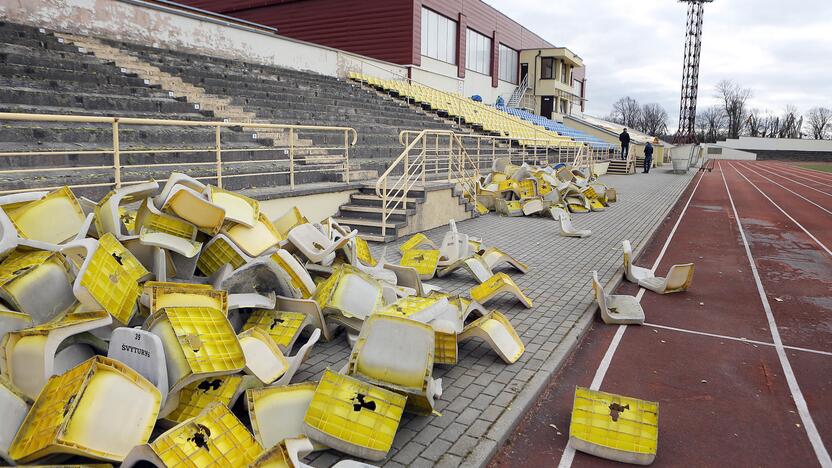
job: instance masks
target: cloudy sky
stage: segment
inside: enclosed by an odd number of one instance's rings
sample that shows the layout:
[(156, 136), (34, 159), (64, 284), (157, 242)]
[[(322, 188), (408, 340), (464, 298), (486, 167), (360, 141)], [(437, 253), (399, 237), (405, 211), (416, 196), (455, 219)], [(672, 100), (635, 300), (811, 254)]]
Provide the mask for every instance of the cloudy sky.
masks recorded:
[[(672, 117), (671, 128), (677, 127), (686, 7), (672, 0), (485, 0), (555, 45), (568, 47), (582, 57), (588, 69), (589, 114), (608, 115), (613, 102), (626, 94), (642, 103), (657, 102), (664, 106)], [(817, 105), (832, 107), (832, 0), (716, 0), (706, 6), (700, 80), (700, 108), (714, 103), (714, 85), (722, 79), (731, 79), (754, 91), (752, 106), (779, 113), (790, 103), (802, 111)]]

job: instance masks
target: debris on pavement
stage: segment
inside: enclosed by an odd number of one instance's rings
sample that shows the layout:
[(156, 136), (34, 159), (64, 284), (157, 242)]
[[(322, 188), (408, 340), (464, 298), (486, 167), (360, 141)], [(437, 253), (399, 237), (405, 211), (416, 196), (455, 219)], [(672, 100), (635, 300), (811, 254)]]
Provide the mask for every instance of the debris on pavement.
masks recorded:
[[(48, 193), (19, 194), (0, 197), (0, 434), (0, 457), (11, 463), (36, 463), (69, 458), (135, 465), (149, 462), (157, 466), (222, 464), (302, 466), (302, 458), (313, 451), (334, 449), (357, 458), (379, 461), (386, 457), (404, 412), (431, 417), (442, 392), (441, 380), (432, 378), (434, 365), (455, 365), (460, 360), (458, 344), (478, 337), (508, 364), (516, 362), (526, 349), (507, 317), (482, 305), (502, 292), (510, 292), (528, 308), (533, 304), (503, 269), (526, 273), (529, 267), (502, 250), (457, 230), (455, 222), (439, 246), (420, 233), (402, 245), (399, 265), (374, 256), (367, 243), (352, 230), (330, 219), (313, 224), (296, 208), (271, 221), (255, 200), (174, 172), (163, 185), (154, 181), (114, 189), (97, 203), (77, 198), (67, 186)], [(353, 349), (343, 370), (326, 369), (319, 381), (293, 382), (293, 378), (318, 341), (346, 339)], [(468, 272), (474, 285), (469, 297), (447, 294), (424, 280)], [(519, 179), (524, 194), (539, 187)], [(342, 466), (370, 466), (347, 460)]]

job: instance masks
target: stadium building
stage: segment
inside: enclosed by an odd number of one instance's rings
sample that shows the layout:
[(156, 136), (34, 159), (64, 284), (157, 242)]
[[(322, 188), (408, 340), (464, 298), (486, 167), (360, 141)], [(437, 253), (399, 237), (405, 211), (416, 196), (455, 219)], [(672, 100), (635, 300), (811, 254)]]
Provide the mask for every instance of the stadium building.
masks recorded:
[(586, 72), (582, 59), (568, 48), (557, 47), (496, 9), (479, 0), (442, 1), (438, 0), (349, 1), (337, 0), (271, 0), (230, 2), (221, 0), (181, 0), (183, 4), (276, 28), (281, 35), (347, 51), (406, 67), (407, 76), (414, 81), (439, 89), (469, 96), (480, 95), (486, 103), (494, 103), (499, 95), (507, 102), (515, 94), (515, 103), (545, 117), (567, 115), (581, 107), (586, 95)]

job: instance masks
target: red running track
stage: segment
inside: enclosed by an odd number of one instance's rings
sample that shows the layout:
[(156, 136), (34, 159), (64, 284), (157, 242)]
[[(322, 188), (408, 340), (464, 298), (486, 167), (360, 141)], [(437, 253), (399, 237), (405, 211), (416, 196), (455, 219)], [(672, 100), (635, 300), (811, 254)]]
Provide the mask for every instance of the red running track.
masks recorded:
[(642, 326), (616, 327), (596, 321), (492, 462), (492, 466), (614, 466), (618, 464), (572, 450), (567, 445), (574, 386), (579, 385), (660, 402), (659, 445), (655, 466), (829, 466), (832, 447), (832, 254), (832, 217), (829, 197), (804, 186), (789, 182), (790, 173), (773, 163), (720, 161), (713, 172), (697, 175), (652, 240), (643, 248), (636, 263), (664, 274), (673, 263), (696, 262), (693, 286), (685, 293), (658, 295), (625, 282), (615, 292), (640, 296), (649, 323)]

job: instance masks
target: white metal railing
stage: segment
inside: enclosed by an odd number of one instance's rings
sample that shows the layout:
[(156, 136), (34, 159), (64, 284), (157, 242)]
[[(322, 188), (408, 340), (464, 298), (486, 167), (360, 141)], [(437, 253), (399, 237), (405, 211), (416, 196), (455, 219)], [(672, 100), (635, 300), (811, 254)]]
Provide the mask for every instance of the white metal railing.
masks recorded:
[(520, 104), (523, 98), (529, 87), (529, 76), (527, 73), (517, 88), (513, 92), (506, 104), (508, 107), (517, 108)]
[[(26, 129), (25, 124), (57, 123), (70, 125), (51, 127), (58, 130), (70, 130), (78, 134), (74, 141), (95, 140), (96, 133), (109, 132), (106, 143), (92, 143), (89, 148), (80, 149), (69, 143), (43, 141), (43, 150), (0, 151), (0, 194), (55, 189), (67, 184), (70, 188), (113, 188), (146, 182), (156, 173), (175, 170), (191, 173), (196, 179), (213, 181), (222, 188), (224, 181), (241, 178), (274, 175), (288, 176), (289, 188), (294, 189), (298, 174), (333, 173), (346, 182), (350, 180), (349, 156), (350, 148), (357, 141), (357, 133), (353, 128), (263, 123), (175, 120), (41, 114), (0, 113), (0, 122), (8, 129)], [(201, 143), (146, 145), (142, 141), (125, 144), (125, 132), (141, 137), (142, 131), (177, 128), (204, 129), (193, 137)], [(222, 129), (238, 129), (242, 139), (251, 138), (250, 142), (224, 142)], [(26, 187), (11, 188), (15, 181)], [(65, 183), (54, 184), (59, 179), (70, 179)], [(191, 161), (182, 161), (183, 155), (188, 155)], [(311, 138), (324, 141), (316, 144)]]
[(462, 195), (471, 202), (476, 204), (479, 169), (471, 159), (458, 135), (452, 131), (438, 130), (425, 130), (418, 132), (401, 132), (400, 140), (405, 133), (410, 136), (401, 154), (377, 180), (375, 190), (382, 203), (381, 234), (386, 237), (387, 229), (387, 222), (393, 215), (406, 213), (410, 193), (417, 187), (424, 189), (428, 180), (428, 174), (439, 175), (437, 169), (441, 167), (444, 173), (442, 176), (449, 182), (459, 184), (462, 188)]

